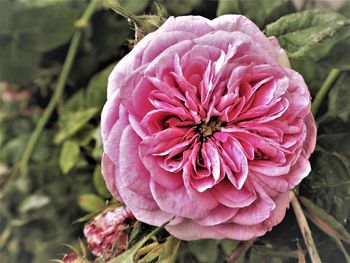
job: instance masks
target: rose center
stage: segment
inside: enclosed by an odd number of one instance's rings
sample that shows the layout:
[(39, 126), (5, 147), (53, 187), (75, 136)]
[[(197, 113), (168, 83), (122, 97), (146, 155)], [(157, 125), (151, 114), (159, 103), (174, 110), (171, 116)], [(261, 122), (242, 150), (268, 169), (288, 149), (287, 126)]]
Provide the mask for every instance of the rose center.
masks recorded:
[(205, 122), (205, 120), (202, 120), (202, 122), (199, 126), (198, 124), (198, 131), (200, 135), (201, 141), (205, 141), (208, 139), (206, 138), (212, 135), (212, 134), (218, 131), (220, 131), (222, 126), (226, 126), (224, 125), (226, 124), (221, 121), (216, 119), (213, 119), (208, 122)]

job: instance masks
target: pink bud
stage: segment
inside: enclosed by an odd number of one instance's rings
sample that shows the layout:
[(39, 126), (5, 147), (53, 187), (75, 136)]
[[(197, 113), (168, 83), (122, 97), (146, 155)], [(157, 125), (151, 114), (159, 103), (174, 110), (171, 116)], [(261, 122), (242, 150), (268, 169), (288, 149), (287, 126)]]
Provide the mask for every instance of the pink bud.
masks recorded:
[(124, 207), (120, 207), (104, 212), (95, 217), (93, 221), (92, 221), (84, 227), (84, 234), (87, 240), (88, 246), (91, 252), (96, 256), (100, 256), (104, 255), (104, 259), (108, 259), (113, 255), (113, 251), (117, 251), (117, 254), (120, 254), (123, 250), (128, 241), (128, 235), (124, 231), (125, 228), (130, 221), (134, 219), (134, 218), (130, 211)]

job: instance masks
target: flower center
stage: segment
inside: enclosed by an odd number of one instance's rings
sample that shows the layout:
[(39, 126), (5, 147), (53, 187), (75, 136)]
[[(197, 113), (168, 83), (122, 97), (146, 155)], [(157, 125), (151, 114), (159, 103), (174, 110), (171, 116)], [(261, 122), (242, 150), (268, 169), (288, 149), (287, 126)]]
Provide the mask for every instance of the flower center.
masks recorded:
[(202, 123), (198, 125), (198, 131), (200, 135), (200, 140), (205, 142), (208, 139), (206, 138), (210, 136), (214, 133), (221, 130), (221, 127), (226, 125), (222, 121), (212, 118), (209, 122), (205, 122), (205, 120), (202, 120)]

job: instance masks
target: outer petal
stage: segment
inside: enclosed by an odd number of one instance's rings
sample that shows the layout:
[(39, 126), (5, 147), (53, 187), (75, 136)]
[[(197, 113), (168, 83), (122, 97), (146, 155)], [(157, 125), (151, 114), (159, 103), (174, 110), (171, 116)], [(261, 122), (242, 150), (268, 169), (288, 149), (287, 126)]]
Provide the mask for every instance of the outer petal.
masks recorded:
[(315, 121), (312, 115), (312, 113), (309, 113), (304, 119), (304, 120), (306, 127), (307, 133), (306, 138), (304, 142), (303, 148), (303, 152), (302, 153), (305, 158), (308, 159), (313, 151), (314, 151), (316, 144), (317, 133), (317, 129)]

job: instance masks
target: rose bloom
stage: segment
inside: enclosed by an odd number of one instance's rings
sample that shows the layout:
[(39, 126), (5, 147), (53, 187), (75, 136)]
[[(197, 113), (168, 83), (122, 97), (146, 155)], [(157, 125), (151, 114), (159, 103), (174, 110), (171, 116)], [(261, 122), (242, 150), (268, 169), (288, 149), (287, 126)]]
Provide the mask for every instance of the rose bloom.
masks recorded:
[(288, 68), (288, 59), (275, 38), (267, 38), (252, 21), (241, 15), (225, 15), (212, 20), (197, 16), (171, 17), (156, 31), (147, 35), (117, 65), (109, 77), (107, 101), (103, 109), (101, 126), (104, 151), (102, 163), (104, 178), (113, 196), (124, 203), (139, 221), (158, 226), (170, 220), (165, 228), (175, 237), (185, 240), (192, 240), (205, 238), (246, 240), (263, 235), (282, 220), (289, 205), (288, 191), (297, 185), (310, 171), (309, 157), (315, 146), (316, 130), (315, 123), (310, 111), (310, 97), (308, 89), (301, 75)]

